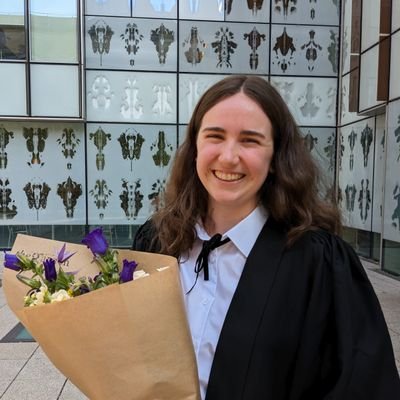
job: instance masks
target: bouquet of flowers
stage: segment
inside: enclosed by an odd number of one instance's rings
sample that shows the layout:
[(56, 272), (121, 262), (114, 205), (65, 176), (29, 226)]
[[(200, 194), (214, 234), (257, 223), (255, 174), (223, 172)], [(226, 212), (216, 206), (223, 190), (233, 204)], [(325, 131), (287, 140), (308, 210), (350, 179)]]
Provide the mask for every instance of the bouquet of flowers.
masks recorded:
[[(123, 260), (123, 265), (121, 271), (118, 262), (118, 250), (110, 249), (101, 228), (96, 228), (81, 241), (91, 250), (99, 268), (99, 273), (92, 278), (83, 276), (77, 280), (74, 273), (64, 271), (63, 266), (75, 253), (66, 251), (66, 242), (54, 256), (41, 260), (34, 260), (22, 254), (6, 253), (4, 266), (18, 272), (16, 276), (21, 282), (27, 285), (30, 289), (24, 299), (24, 306), (33, 306), (66, 300), (112, 284), (127, 282), (150, 275), (142, 270), (134, 272), (138, 264), (134, 261)], [(31, 273), (30, 277), (23, 275), (27, 270)], [(58, 270), (55, 268), (58, 263)]]
[(163, 255), (125, 250), (110, 249), (100, 229), (96, 229), (84, 238), (81, 245), (61, 242), (19, 234), (10, 253), (5, 255), (5, 267), (3, 275), (3, 285), (7, 301), (10, 307), (57, 368), (90, 399), (147, 400), (153, 399), (196, 400), (200, 398), (195, 357), (184, 309), (176, 258)]

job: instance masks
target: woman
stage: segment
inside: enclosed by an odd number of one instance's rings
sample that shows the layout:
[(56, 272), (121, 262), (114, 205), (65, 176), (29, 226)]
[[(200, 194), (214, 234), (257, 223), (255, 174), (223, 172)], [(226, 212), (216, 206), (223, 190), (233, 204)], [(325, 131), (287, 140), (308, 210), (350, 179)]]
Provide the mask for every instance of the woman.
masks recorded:
[(177, 152), (166, 191), (165, 206), (138, 230), (133, 246), (136, 250), (166, 253), (178, 257), (187, 313), (197, 360), (202, 399), (211, 400), (308, 399), (400, 399), (400, 384), (389, 335), (379, 304), (362, 266), (353, 250), (336, 235), (341, 227), (337, 208), (318, 197), (318, 174), (289, 110), (276, 90), (260, 77), (231, 76), (215, 84), (202, 96), (195, 109), (187, 129), (187, 137)]

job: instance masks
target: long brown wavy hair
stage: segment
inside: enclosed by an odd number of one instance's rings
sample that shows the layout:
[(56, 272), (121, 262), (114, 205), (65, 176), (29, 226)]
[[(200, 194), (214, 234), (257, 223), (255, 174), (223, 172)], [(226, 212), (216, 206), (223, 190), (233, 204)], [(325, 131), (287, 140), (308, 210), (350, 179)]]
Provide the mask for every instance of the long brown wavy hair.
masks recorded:
[(196, 140), (205, 113), (221, 101), (240, 92), (242, 92), (259, 105), (273, 124), (274, 153), (269, 175), (260, 190), (260, 201), (274, 220), (281, 224), (288, 233), (289, 245), (307, 231), (321, 228), (337, 234), (341, 229), (340, 215), (336, 206), (333, 202), (320, 198), (319, 171), (305, 145), (296, 123), (287, 106), (279, 94), (266, 80), (256, 76), (230, 76), (216, 83), (206, 91), (197, 103), (186, 131), (186, 138), (176, 153), (166, 188), (164, 202), (165, 206), (152, 216), (156, 236), (152, 238), (157, 241), (162, 253), (178, 257), (191, 248), (196, 238), (195, 225), (199, 220), (205, 220), (208, 206), (208, 194), (199, 179), (196, 170), (196, 159), (197, 155)]

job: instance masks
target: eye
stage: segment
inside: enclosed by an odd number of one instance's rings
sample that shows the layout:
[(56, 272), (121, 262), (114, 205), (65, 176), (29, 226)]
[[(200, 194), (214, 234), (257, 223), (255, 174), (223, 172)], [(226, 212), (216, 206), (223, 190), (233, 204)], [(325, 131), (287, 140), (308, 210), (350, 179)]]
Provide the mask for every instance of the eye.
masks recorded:
[(246, 137), (242, 139), (242, 142), (245, 143), (250, 143), (259, 144), (260, 142), (257, 138), (251, 137)]
[(208, 133), (205, 137), (209, 139), (223, 140), (222, 139), (224, 138), (222, 134), (220, 133)]

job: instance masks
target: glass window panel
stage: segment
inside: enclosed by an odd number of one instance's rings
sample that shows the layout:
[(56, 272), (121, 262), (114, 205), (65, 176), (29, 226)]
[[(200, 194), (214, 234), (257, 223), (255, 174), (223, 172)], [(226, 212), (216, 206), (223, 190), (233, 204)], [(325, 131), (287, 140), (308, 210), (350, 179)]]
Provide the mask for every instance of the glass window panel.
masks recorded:
[(344, 226), (370, 231), (372, 223), (373, 177), (374, 170), (373, 166), (374, 158), (374, 138), (375, 118), (369, 118), (350, 125), (340, 128), (340, 161), (338, 166), (339, 172), (339, 177), (338, 181), (339, 189), (339, 203), (342, 213)]
[(339, 25), (339, 18), (340, 10), (338, 6), (340, 2), (333, 0), (308, 1), (286, 0), (271, 0), (272, 6), (271, 21), (274, 23), (298, 23), (318, 25)]
[(361, 45), (361, 51), (363, 51), (379, 41), (379, 34), (380, 12), (380, 1), (374, 0), (363, 0), (362, 7), (362, 30)]
[[(86, 15), (99, 15), (122, 16), (131, 16), (131, 0), (90, 0), (86, 0), (86, 4), (85, 11)], [(132, 0), (134, 2), (136, 0)]]
[(27, 114), (26, 105), (26, 81), (25, 64), (5, 63), (0, 63), (0, 86), (1, 90), (0, 101), (0, 115), (19, 115), (23, 116)]
[(77, 66), (43, 65), (31, 65), (31, 92), (32, 116), (55, 117), (80, 117), (79, 106), (79, 99), (80, 95), (79, 86), (79, 70)]
[(271, 35), (272, 35), (271, 46), (271, 74), (302, 75), (311, 75), (336, 76), (338, 71), (338, 29), (334, 27), (301, 26), (295, 25), (273, 25)]
[[(389, 94), (391, 100), (395, 98), (400, 97), (400, 86), (398, 76), (398, 71), (400, 64), (400, 31), (399, 31), (392, 35), (391, 40), (391, 50), (390, 73), (390, 82), (389, 89), (390, 93)], [(400, 8), (399, 11), (400, 13)]]
[(383, 238), (396, 242), (400, 242), (400, 161), (400, 100), (388, 103), (388, 114), (387, 118), (388, 122), (387, 132), (386, 161), (385, 191), (384, 220), (384, 227)]
[[(357, 81), (357, 85), (351, 85), (351, 74), (346, 74), (348, 75), (343, 76), (341, 83), (341, 106), (340, 125), (344, 125), (355, 121), (363, 118), (363, 116), (358, 116), (357, 112), (353, 112), (350, 107), (351, 103), (350, 101), (351, 97), (349, 97), (358, 94), (358, 79)], [(357, 93), (351, 93), (351, 89), (357, 91)]]
[(0, 3), (0, 24), (3, 24), (12, 22), (12, 24), (23, 25), (24, 23), (24, 0), (2, 0)]
[(0, 60), (15, 59), (26, 59), (24, 15), (24, 0), (3, 0), (0, 4)]
[(103, 124), (88, 124), (87, 128), (88, 170), (88, 212), (89, 224), (142, 224), (160, 206), (159, 195), (164, 191), (166, 179), (175, 153), (177, 140), (177, 129), (175, 125)]
[(146, 1), (133, 1), (133, 17), (143, 17), (166, 18), (177, 18), (177, 0), (148, 0)]
[(177, 71), (177, 21), (153, 19), (144, 19), (96, 17), (86, 17), (86, 66), (89, 68), (137, 70), (136, 69), (167, 71)]
[[(8, 122), (4, 124), (4, 129), (9, 132), (13, 132), (13, 137), (7, 148), (8, 158), (7, 169), (8, 187), (11, 191), (11, 201), (6, 208), (11, 209), (14, 204), (14, 216), (9, 222), (13, 224), (82, 224), (86, 223), (85, 176), (85, 153), (83, 124), (75, 123), (26, 122)], [(38, 201), (40, 192), (46, 202)]]
[(31, 61), (58, 62), (68, 62), (73, 63), (78, 61), (78, 50), (77, 45), (78, 41), (77, 8), (77, 0), (69, 0), (71, 1), (59, 0), (46, 1), (40, 0), (30, 0), (31, 46)]
[(383, 209), (384, 181), (385, 155), (385, 124), (386, 114), (383, 114), (376, 117), (375, 151), (374, 160), (374, 184), (373, 188), (372, 227), (372, 231), (378, 233), (382, 233), (382, 220), (383, 216), (382, 213)]
[(334, 192), (335, 165), (336, 163), (336, 128), (329, 128), (301, 127), (300, 129), (305, 141), (306, 146), (312, 155), (315, 161), (319, 167), (322, 173), (322, 184), (320, 188), (322, 197)]
[(379, 47), (380, 46), (376, 45), (365, 53), (361, 55), (360, 66), (360, 77), (359, 100), (359, 108), (360, 112), (367, 109), (371, 108), (383, 102), (377, 100), (378, 78), (378, 65)]
[(270, 19), (270, 0), (255, 0), (251, 2), (249, 1), (226, 1), (225, 16), (225, 21), (252, 22), (268, 23)]
[(87, 119), (92, 121), (164, 123), (176, 123), (176, 73), (127, 72), (96, 70), (98, 71), (87, 71), (86, 75), (87, 93)]
[(187, 21), (180, 21), (180, 71), (190, 72), (225, 73), (249, 73), (268, 74), (269, 29), (267, 24), (247, 24), (211, 22)]
[(348, 1), (344, 3), (344, 13), (342, 31), (342, 44), (341, 48), (342, 54), (342, 69), (341, 73), (344, 74), (348, 72), (350, 68), (351, 43), (352, 27), (352, 11), (351, 2)]
[(278, 90), (288, 105), (294, 117), (299, 125), (310, 126), (336, 126), (336, 103), (337, 81), (335, 78), (317, 78), (305, 77), (307, 78), (273, 76), (275, 77), (271, 77), (271, 82)]
[(387, 240), (383, 240), (383, 269), (388, 272), (395, 275), (400, 277), (400, 243)]
[(204, 20), (217, 20), (224, 21), (224, 0), (209, 0), (205, 1), (193, 0), (179, 0), (179, 15), (181, 19)]
[(195, 106), (203, 93), (211, 86), (218, 81), (226, 77), (222, 75), (188, 74), (181, 74), (179, 81), (179, 123), (184, 124), (188, 123), (190, 119)]

